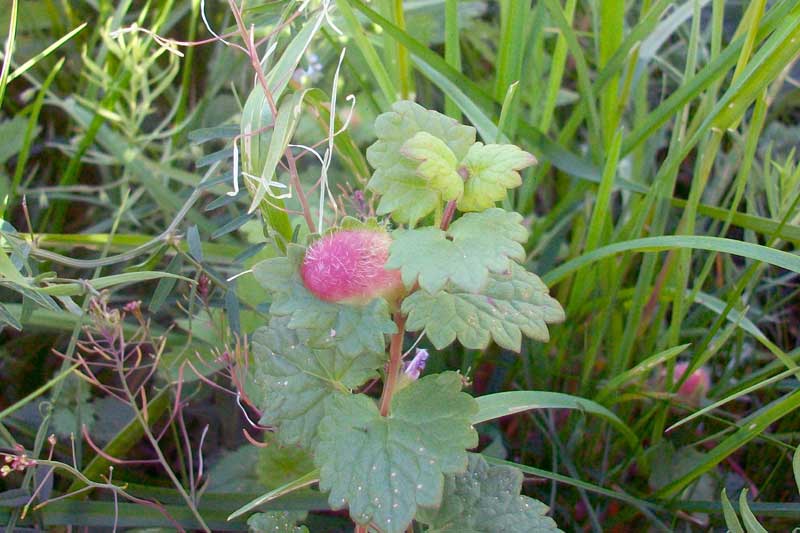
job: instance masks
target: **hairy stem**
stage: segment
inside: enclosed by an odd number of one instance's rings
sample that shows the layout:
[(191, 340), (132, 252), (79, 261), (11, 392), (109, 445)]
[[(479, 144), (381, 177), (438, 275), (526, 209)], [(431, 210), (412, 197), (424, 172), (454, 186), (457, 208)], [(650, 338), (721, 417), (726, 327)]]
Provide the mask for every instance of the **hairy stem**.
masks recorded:
[(382, 394), (380, 402), (380, 412), (382, 416), (388, 416), (390, 410), (391, 400), (396, 388), (400, 372), (402, 367), (403, 344), (406, 316), (397, 311), (394, 316), (394, 320), (398, 331), (391, 336), (390, 353), (390, 359), (388, 368), (386, 382)]

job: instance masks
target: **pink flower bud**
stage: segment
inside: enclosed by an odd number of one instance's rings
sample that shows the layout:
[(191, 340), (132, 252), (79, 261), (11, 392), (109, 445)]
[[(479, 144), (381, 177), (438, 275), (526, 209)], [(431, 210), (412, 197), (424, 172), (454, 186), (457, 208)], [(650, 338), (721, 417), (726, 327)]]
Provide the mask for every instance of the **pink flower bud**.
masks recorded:
[[(700, 399), (704, 398), (710, 388), (710, 376), (707, 369), (701, 367), (693, 372), (680, 387), (677, 392), (677, 396), (687, 403), (698, 404)], [(689, 366), (689, 362), (679, 362), (674, 366), (673, 382), (677, 382), (683, 377)]]
[(383, 297), (391, 300), (402, 294), (403, 286), (399, 270), (385, 270), (391, 238), (386, 232), (380, 230), (359, 229), (338, 231), (328, 235), (311, 245), (307, 251), (300, 271), (305, 287), (318, 298), (324, 301), (346, 303), (366, 303), (377, 297)]

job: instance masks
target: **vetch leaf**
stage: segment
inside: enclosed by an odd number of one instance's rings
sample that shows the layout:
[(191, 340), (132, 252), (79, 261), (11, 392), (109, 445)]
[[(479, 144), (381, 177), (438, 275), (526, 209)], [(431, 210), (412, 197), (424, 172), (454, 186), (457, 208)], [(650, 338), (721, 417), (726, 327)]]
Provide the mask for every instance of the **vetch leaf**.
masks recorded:
[(560, 531), (554, 521), (545, 515), (549, 508), (539, 501), (520, 494), (523, 476), (518, 469), (506, 466), (490, 466), (480, 454), (469, 454), (469, 467), (465, 473), (446, 476), (443, 501), (437, 509), (420, 509), (417, 515), (418, 520), (430, 526), (426, 531), (430, 533), (493, 533), (497, 531), (508, 533), (525, 533), (556, 532)]
[(506, 190), (520, 186), (522, 182), (519, 171), (531, 165), (535, 164), (536, 160), (534, 156), (513, 145), (490, 144), (486, 145), (478, 142), (471, 147), (461, 164), (467, 172), (467, 180), (464, 186), (464, 196), (457, 202), (457, 207), (462, 211), (481, 211), (492, 207), (506, 196)]
[(270, 311), (273, 315), (290, 317), (288, 328), (308, 330), (308, 341), (312, 346), (324, 348), (334, 345), (346, 355), (353, 356), (366, 352), (383, 354), (385, 350), (385, 335), (396, 332), (396, 327), (391, 318), (387, 302), (380, 297), (364, 305), (352, 305), (321, 301), (306, 289), (298, 272), (306, 250), (299, 245), (290, 245), (287, 250), (287, 256), (268, 259), (254, 266), (254, 276), (265, 288), (274, 293)]
[(461, 391), (461, 377), (452, 371), (436, 375), (426, 376), (397, 392), (393, 399), (390, 417), (382, 417), (374, 401), (365, 395), (338, 395), (330, 400), (326, 408), (326, 415), (319, 427), (319, 443), (316, 449), (315, 461), (320, 468), (320, 489), (330, 491), (329, 501), (334, 510), (349, 506), (351, 518), (359, 524), (373, 523), (385, 533), (402, 533), (411, 521), (419, 506), (436, 507), (441, 503), (444, 475), (463, 472), (467, 465), (467, 449), (477, 446), (478, 438), (470, 420), (477, 410), (475, 400)]
[(425, 132), (443, 142), (459, 161), (466, 155), (469, 148), (475, 141), (475, 129), (437, 112), (428, 110), (411, 101), (401, 101), (394, 104), (391, 111), (380, 115), (375, 121), (375, 130), (378, 140), (367, 149), (367, 160), (375, 170), (368, 184), (370, 189), (382, 195), (377, 211), (379, 215), (390, 214), (396, 222), (415, 225), (419, 219), (434, 211), (441, 203), (440, 193), (432, 187), (425, 178), (417, 174), (419, 162), (404, 156), (401, 150), (405, 143), (420, 132)]
[(513, 259), (523, 261), (525, 253), (521, 243), (527, 239), (527, 230), (521, 225), (522, 215), (497, 208), (493, 208), (479, 213), (468, 213), (451, 224), (447, 231), (429, 227), (417, 229), (395, 231), (386, 267), (400, 269), (403, 282), (409, 290), (417, 282), (422, 289), (432, 294), (442, 289), (450, 281), (458, 288), (470, 292), (478, 292), (485, 286), (490, 272), (499, 273), (509, 271)]
[(547, 324), (561, 322), (565, 317), (562, 307), (555, 299), (549, 296), (547, 288), (539, 277), (513, 263), (509, 274), (492, 274), (486, 287), (480, 292), (466, 291), (450, 285), (442, 291), (431, 294), (425, 290), (418, 290), (403, 301), (402, 311), (408, 315), (407, 326), (410, 331), (425, 330), (428, 338), (437, 349), (442, 349), (457, 339), (464, 346), (471, 349), (486, 349), (491, 338), (501, 347), (519, 352), (523, 335), (544, 342), (549, 340)]
[(273, 318), (269, 325), (256, 330), (252, 341), (256, 384), (263, 395), (258, 403), (263, 413), (261, 423), (278, 426), (278, 439), (285, 444), (299, 444), (308, 448), (314, 443), (318, 425), (324, 414), (325, 402), (336, 392), (348, 392), (376, 375), (376, 370), (383, 364), (383, 354), (369, 353), (347, 356), (335, 348), (315, 349), (308, 346), (305, 334), (287, 327), (288, 318)]
[(464, 189), (464, 183), (456, 168), (458, 161), (450, 148), (440, 139), (422, 130), (404, 143), (401, 149), (401, 153), (411, 159), (418, 161), (417, 174), (428, 181), (430, 188), (440, 193), (442, 201), (450, 201), (460, 197)]

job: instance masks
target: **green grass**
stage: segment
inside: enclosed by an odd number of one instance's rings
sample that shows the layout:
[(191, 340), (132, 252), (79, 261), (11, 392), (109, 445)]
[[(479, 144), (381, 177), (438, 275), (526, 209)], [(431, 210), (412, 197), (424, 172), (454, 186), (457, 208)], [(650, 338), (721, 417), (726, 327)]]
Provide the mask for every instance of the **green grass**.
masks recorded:
[[(312, 153), (293, 147), (291, 161), (282, 156), (288, 143), (326, 150), (335, 70), (342, 47), (348, 49), (338, 77), (335, 131), (348, 119), (350, 93), (357, 99), (350, 125), (334, 139), (327, 187), (349, 215), (355, 213), (352, 191), (363, 190), (370, 171), (363, 152), (374, 139), (372, 121), (402, 95), (476, 126), (481, 142), (516, 142), (540, 160), (508, 199), (530, 224), (527, 260), (567, 310), (567, 322), (552, 328), (549, 344), (527, 343), (519, 356), (493, 348), (481, 353), (454, 347), (431, 359), (430, 367), (469, 370), (474, 392), (543, 391), (581, 395), (613, 420), (572, 410), (537, 410), (479, 426), (487, 453), (518, 464), (535, 480), (525, 490), (548, 504), (562, 529), (698, 531), (724, 527), (723, 511), (737, 507), (739, 490), (748, 487), (752, 513), (769, 530), (784, 531), (800, 522), (800, 503), (792, 467), (800, 420), (796, 373), (800, 355), (800, 127), (799, 89), (800, 7), (794, 0), (673, 2), (667, 0), (500, 2), (336, 0), (328, 21), (315, 1), (297, 16), (298, 2), (245, 1), (242, 28), (225, 2), (158, 2), (14, 0), (0, 6), (2, 65), (0, 72), (0, 317), (0, 447), (20, 443), (41, 458), (50, 454), (49, 434), (57, 435), (52, 458), (71, 467), (57, 472), (49, 498), (86, 486), (76, 472), (101, 485), (110, 462), (81, 437), (84, 423), (94, 442), (123, 459), (152, 459), (156, 436), (162, 464), (116, 465), (112, 480), (130, 482), (136, 495), (161, 500), (183, 526), (219, 528), (227, 515), (269, 489), (251, 463), (257, 454), (241, 433), (259, 434), (240, 414), (236, 398), (203, 380), (231, 389), (215, 362), (222, 352), (242, 354), (236, 334), (248, 334), (263, 321), (267, 295), (244, 272), (275, 248), (309, 233), (296, 190), (303, 189), (317, 221), (319, 162)], [(80, 326), (100, 321), (90, 304), (101, 290), (111, 310), (140, 299), (143, 325), (127, 314), (125, 335), (150, 334), (156, 376), (127, 412), (104, 391), (76, 378), (74, 358), (87, 339)], [(100, 486), (23, 518), (21, 506), (2, 506), (0, 524), (114, 524), (112, 493)], [(251, 217), (247, 180), (240, 195), (230, 197), (232, 140), (238, 133), (255, 132), (237, 140), (244, 172), (273, 167), (280, 182), (294, 164), (299, 175), (289, 199), (261, 192)], [(261, 55), (274, 44), (263, 74), (275, 102), (264, 97), (245, 53), (217, 41), (188, 48), (137, 30), (111, 33), (134, 24), (177, 42), (210, 38), (202, 18), (231, 44), (246, 46), (241, 34), (254, 27), (254, 44)], [(683, 383), (671, 373), (679, 360), (709, 371), (712, 386), (699, 405), (682, 404), (674, 394)], [(173, 527), (162, 512), (124, 502), (119, 525)], [(33, 493), (41, 480), (29, 473), (0, 479), (0, 500)], [(276, 500), (287, 509), (320, 509), (320, 500), (300, 495)], [(212, 476), (207, 490), (198, 482), (201, 435), (204, 472)], [(189, 405), (170, 418), (178, 393)]]

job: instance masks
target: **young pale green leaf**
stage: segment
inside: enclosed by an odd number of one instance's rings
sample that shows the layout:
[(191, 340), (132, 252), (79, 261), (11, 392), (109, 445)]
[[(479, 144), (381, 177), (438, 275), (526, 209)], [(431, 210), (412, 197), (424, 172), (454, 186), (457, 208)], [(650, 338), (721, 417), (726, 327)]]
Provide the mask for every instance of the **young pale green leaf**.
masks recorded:
[(386, 533), (399, 533), (404, 531), (416, 513), (418, 506), (437, 507), (441, 501), (445, 475), (463, 472), (467, 465), (467, 450), (478, 444), (477, 434), (469, 421), (478, 409), (475, 401), (461, 390), (461, 377), (452, 371), (424, 377), (399, 391), (393, 398), (391, 416), (382, 417), (374, 401), (365, 395), (337, 395), (328, 402), (325, 417), (319, 425), (319, 443), (316, 449), (315, 460), (320, 468), (320, 489), (330, 491), (329, 502), (334, 509), (348, 507), (353, 520), (362, 525), (372, 523)]
[(274, 293), (270, 312), (277, 316), (289, 316), (288, 328), (307, 330), (308, 342), (313, 346), (319, 348), (335, 347), (347, 356), (355, 356), (364, 352), (384, 354), (385, 350), (385, 335), (392, 334), (397, 330), (391, 318), (387, 302), (380, 297), (365, 305), (355, 305), (326, 302), (318, 299), (306, 289), (299, 274), (299, 267), (306, 251), (302, 246), (290, 245), (287, 250), (287, 256), (268, 259), (257, 264), (253, 268), (254, 276), (265, 288)]
[(522, 182), (519, 171), (536, 163), (536, 158), (530, 154), (513, 145), (488, 144), (476, 143), (470, 149), (461, 164), (466, 170), (468, 175), (463, 195), (456, 205), (462, 211), (480, 211), (493, 207), (496, 202), (505, 198), (507, 189), (518, 187)]
[(248, 528), (250, 533), (309, 533), (308, 527), (303, 526), (297, 526), (296, 523), (305, 519), (307, 512), (303, 511), (273, 511), (271, 512), (253, 514), (247, 521)]
[(450, 285), (442, 291), (432, 294), (424, 290), (418, 290), (403, 301), (402, 310), (408, 315), (407, 326), (410, 331), (425, 330), (427, 336), (437, 349), (442, 349), (457, 339), (463, 346), (473, 349), (486, 349), (491, 338), (501, 347), (516, 351), (520, 351), (522, 335), (544, 342), (549, 340), (547, 324), (561, 322), (565, 317), (562, 307), (555, 299), (549, 296), (547, 288), (539, 278), (513, 262), (508, 274), (491, 274), (487, 286), (480, 292), (469, 292)]
[(451, 224), (447, 231), (429, 227), (417, 229), (395, 231), (386, 267), (400, 269), (403, 282), (408, 289), (416, 283), (423, 289), (432, 294), (442, 289), (448, 282), (452, 282), (457, 288), (469, 292), (478, 292), (485, 286), (490, 272), (499, 273), (508, 271), (512, 263), (511, 259), (524, 260), (525, 253), (521, 243), (527, 239), (527, 231), (521, 224), (521, 215), (498, 208), (494, 208), (478, 213), (468, 213)]
[(351, 356), (345, 355), (335, 348), (315, 349), (308, 346), (308, 340), (301, 330), (293, 330), (287, 327), (288, 319), (284, 317), (272, 318), (269, 325), (257, 330), (252, 339), (254, 378), (262, 396), (257, 402), (263, 413), (261, 423), (277, 426), (279, 440), (286, 444), (299, 444), (309, 449), (315, 441), (318, 424), (324, 415), (325, 403), (337, 392), (346, 392), (377, 375), (376, 370), (383, 364), (383, 354), (367, 353)]
[(436, 509), (419, 509), (417, 516), (417, 520), (429, 526), (427, 533), (493, 533), (499, 531), (510, 533), (523, 533), (556, 532), (560, 531), (554, 521), (545, 515), (549, 508), (539, 501), (520, 494), (523, 478), (522, 474), (518, 469), (506, 466), (489, 466), (480, 454), (469, 454), (469, 467), (465, 473), (446, 476), (442, 504)]
[(474, 128), (460, 124), (453, 119), (434, 111), (427, 110), (412, 101), (402, 101), (394, 104), (391, 111), (380, 115), (375, 121), (375, 130), (378, 140), (367, 149), (367, 160), (375, 169), (368, 187), (382, 196), (376, 212), (381, 215), (390, 213), (395, 222), (415, 225), (417, 221), (435, 210), (442, 201), (439, 191), (433, 189), (425, 178), (417, 174), (419, 162), (403, 155), (400, 148), (419, 132), (425, 132), (441, 140), (454, 155), (457, 160), (461, 160), (475, 141), (476, 132)]
[(417, 174), (426, 180), (430, 188), (440, 193), (442, 200), (447, 201), (455, 200), (461, 196), (464, 190), (464, 183), (457, 171), (457, 159), (446, 143), (437, 137), (421, 130), (401, 146), (401, 153), (412, 160), (418, 161)]

